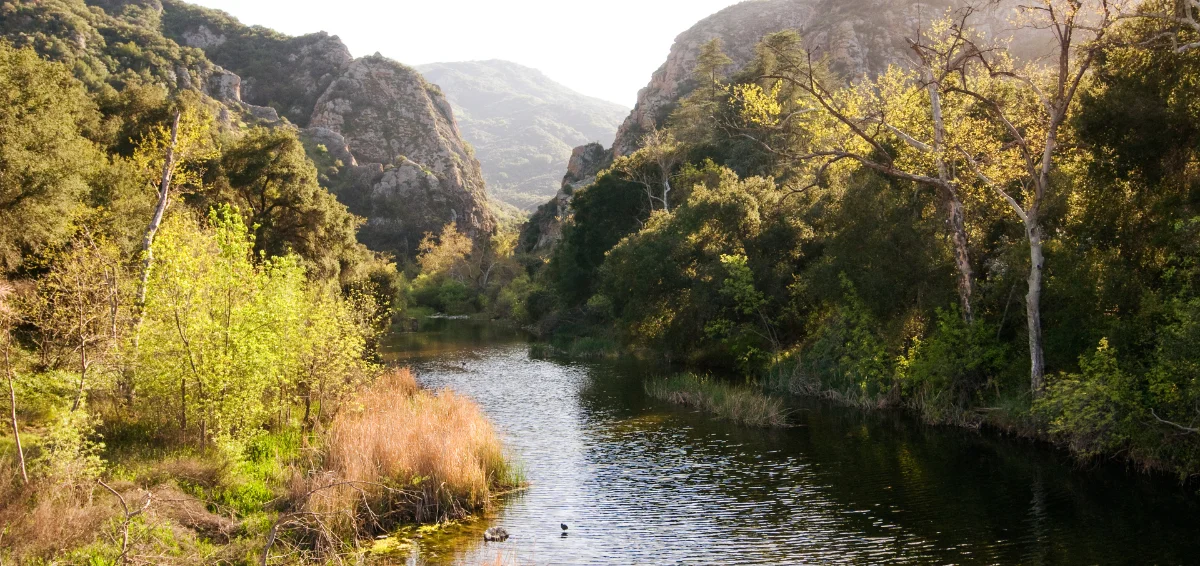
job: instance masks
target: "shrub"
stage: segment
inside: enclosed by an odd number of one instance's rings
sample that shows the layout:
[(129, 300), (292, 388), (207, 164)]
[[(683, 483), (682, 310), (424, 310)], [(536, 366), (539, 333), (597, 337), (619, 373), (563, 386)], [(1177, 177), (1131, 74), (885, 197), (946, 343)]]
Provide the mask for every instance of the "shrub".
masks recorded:
[(437, 304), (442, 312), (452, 315), (468, 314), (474, 310), (472, 303), (474, 295), (465, 284), (455, 280), (446, 280), (439, 286), (437, 294)]
[(1043, 396), (1034, 403), (1034, 410), (1049, 421), (1049, 431), (1067, 442), (1072, 451), (1087, 458), (1108, 452), (1116, 452), (1126, 447), (1146, 416), (1139, 403), (1136, 379), (1118, 366), (1116, 351), (1110, 348), (1107, 340), (1102, 340), (1095, 353), (1081, 359), (1081, 372), (1077, 374), (1062, 374), (1049, 380)]
[[(867, 308), (852, 290), (848, 290), (844, 302), (822, 316), (814, 317), (812, 325), (818, 328), (800, 356), (800, 382), (793, 384), (793, 389), (810, 394), (832, 393), (856, 404), (881, 404), (894, 384), (894, 362), (885, 344), (879, 336), (878, 323)], [(844, 278), (842, 283), (848, 288), (849, 284)]]
[(996, 340), (994, 332), (979, 320), (968, 325), (956, 309), (938, 310), (935, 330), (926, 340), (915, 339), (907, 354), (898, 362), (897, 373), (909, 403), (918, 405), (927, 420), (938, 422), (952, 420), (953, 413), (964, 410), (974, 401), (984, 387), (990, 384), (997, 387), (996, 377), (1006, 357), (1005, 347)]

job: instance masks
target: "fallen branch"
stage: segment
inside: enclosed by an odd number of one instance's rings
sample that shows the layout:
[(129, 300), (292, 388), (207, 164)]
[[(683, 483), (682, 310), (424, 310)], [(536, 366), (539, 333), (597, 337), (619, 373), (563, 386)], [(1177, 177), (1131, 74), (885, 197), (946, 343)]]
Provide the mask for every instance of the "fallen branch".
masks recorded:
[(102, 480), (97, 480), (100, 485), (117, 497), (122, 507), (124, 514), (124, 520), (122, 524), (122, 543), (121, 552), (117, 561), (124, 565), (128, 562), (129, 526), (133, 519), (146, 511), (149, 507), (153, 499), (153, 494), (147, 494), (147, 497), (141, 508), (131, 513), (124, 497)]

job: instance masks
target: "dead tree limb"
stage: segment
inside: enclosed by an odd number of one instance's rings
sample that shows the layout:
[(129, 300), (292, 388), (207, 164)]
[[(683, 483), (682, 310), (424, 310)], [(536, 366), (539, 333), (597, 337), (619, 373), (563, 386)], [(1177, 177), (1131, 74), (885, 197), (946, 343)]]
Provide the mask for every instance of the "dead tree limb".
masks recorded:
[(144, 513), (149, 507), (153, 499), (153, 494), (148, 494), (146, 499), (141, 508), (131, 512), (124, 497), (102, 480), (97, 480), (100, 485), (117, 497), (122, 507), (124, 515), (124, 519), (121, 527), (122, 531), (122, 541), (121, 552), (117, 561), (123, 564), (128, 564), (129, 526), (134, 518)]

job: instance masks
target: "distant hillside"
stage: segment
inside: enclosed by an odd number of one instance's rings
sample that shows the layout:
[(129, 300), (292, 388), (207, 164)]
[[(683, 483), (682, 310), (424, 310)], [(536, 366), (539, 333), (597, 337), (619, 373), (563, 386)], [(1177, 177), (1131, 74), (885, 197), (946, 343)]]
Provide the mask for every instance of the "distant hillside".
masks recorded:
[(629, 114), (629, 109), (616, 104), (585, 96), (553, 81), (537, 70), (506, 61), (492, 60), (470, 62), (438, 63), (420, 66), (418, 70), (431, 82), (440, 86), (451, 103), (464, 139), (474, 146), (492, 197), (525, 209), (532, 209), (554, 195), (560, 188), (562, 176), (574, 147), (593, 142), (611, 145), (618, 127)]

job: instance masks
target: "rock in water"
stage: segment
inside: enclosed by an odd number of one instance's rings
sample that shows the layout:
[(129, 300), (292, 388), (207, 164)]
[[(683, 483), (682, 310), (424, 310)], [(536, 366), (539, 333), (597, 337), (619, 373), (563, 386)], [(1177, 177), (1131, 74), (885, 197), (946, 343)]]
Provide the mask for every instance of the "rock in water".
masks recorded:
[(486, 530), (484, 534), (484, 538), (485, 542), (505, 542), (509, 537), (508, 531), (501, 527), (493, 527)]

